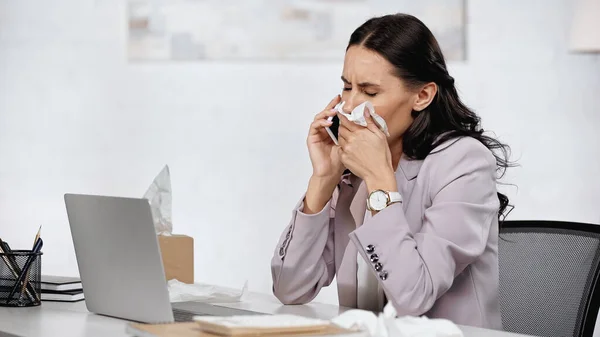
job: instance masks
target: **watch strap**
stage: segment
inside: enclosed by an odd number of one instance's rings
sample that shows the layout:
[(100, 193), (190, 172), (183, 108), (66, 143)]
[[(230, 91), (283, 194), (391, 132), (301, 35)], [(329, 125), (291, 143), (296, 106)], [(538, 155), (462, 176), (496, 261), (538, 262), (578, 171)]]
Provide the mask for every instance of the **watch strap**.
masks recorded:
[(403, 202), (403, 200), (402, 195), (398, 192), (387, 192), (389, 201), (388, 204), (389, 205), (394, 203)]

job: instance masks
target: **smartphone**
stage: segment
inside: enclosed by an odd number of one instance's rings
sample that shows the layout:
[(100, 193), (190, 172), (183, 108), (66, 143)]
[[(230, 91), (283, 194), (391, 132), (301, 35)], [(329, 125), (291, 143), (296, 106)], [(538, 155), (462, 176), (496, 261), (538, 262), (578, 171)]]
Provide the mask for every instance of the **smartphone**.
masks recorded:
[(333, 123), (330, 127), (326, 127), (326, 131), (327, 131), (329, 135), (336, 145), (339, 145), (338, 140), (338, 135), (339, 125), (340, 121), (338, 116), (337, 115), (330, 117), (327, 119)]

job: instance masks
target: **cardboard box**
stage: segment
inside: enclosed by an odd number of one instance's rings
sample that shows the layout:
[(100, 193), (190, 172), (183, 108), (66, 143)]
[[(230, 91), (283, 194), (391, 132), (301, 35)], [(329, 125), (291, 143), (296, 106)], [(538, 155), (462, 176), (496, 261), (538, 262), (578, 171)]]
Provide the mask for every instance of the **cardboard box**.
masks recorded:
[(169, 236), (159, 235), (158, 240), (161, 252), (163, 264), (167, 280), (176, 279), (182, 282), (190, 284), (194, 283), (194, 259), (193, 238), (185, 235), (174, 235)]

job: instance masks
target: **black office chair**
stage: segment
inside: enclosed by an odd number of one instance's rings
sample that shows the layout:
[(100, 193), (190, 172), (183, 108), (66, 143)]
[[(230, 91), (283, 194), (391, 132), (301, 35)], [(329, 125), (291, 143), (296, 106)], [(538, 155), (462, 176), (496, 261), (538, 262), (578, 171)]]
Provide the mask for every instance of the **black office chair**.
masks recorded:
[(598, 284), (600, 269), (600, 225), (554, 221), (506, 221), (501, 224), (499, 243), (500, 300), (504, 331), (548, 337), (563, 337), (570, 336), (585, 337), (592, 336), (600, 304), (600, 288)]

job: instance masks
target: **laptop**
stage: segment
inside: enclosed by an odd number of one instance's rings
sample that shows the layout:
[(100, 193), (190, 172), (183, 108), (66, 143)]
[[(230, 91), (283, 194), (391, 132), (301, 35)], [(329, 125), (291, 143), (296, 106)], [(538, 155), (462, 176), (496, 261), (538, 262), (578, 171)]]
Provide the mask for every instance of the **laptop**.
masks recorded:
[(86, 304), (88, 311), (99, 314), (145, 323), (168, 323), (176, 321), (192, 321), (193, 316), (200, 315), (228, 316), (261, 314), (261, 313), (197, 302), (170, 303), (168, 289), (157, 238), (154, 227), (149, 200), (142, 199), (74, 194), (65, 194), (66, 207)]

